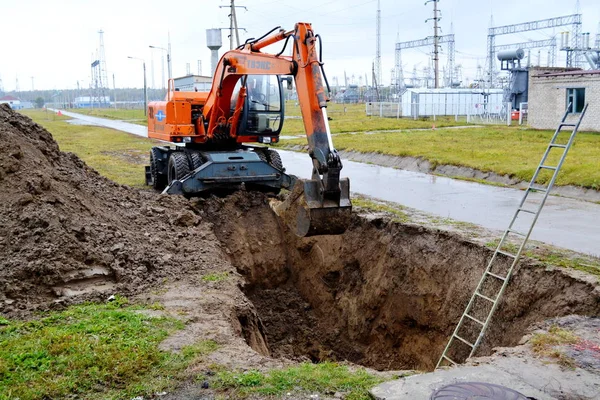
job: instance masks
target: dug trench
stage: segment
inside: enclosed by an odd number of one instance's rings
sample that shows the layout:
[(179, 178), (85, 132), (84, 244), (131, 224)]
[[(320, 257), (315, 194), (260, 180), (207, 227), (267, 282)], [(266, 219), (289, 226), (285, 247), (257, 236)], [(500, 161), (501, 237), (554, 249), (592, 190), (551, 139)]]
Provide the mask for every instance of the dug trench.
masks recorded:
[[(245, 279), (242, 290), (253, 303), (258, 319), (242, 315), (239, 319), (247, 343), (256, 351), (263, 355), (313, 361), (346, 360), (378, 370), (432, 370), (441, 354), (492, 254), (491, 250), (453, 233), (395, 222), (387, 216), (367, 213), (354, 214), (350, 228), (343, 235), (297, 238), (281, 225), (264, 196), (256, 194), (237, 194), (225, 201), (213, 202), (207, 206), (214, 217), (214, 231), (237, 270)], [(600, 310), (600, 294), (596, 280), (573, 271), (543, 265), (527, 259), (517, 267), (477, 355), (491, 354), (493, 347), (516, 346), (529, 326), (552, 317), (574, 314), (597, 315)], [(473, 327), (466, 326), (465, 335), (473, 335)], [(509, 259), (502, 261), (508, 267)]]

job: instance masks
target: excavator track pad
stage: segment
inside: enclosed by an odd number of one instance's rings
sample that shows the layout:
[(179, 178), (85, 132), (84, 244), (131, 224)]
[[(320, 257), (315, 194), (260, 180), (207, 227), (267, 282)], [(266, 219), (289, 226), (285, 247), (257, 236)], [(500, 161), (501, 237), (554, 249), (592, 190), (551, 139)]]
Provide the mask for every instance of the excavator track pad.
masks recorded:
[(274, 211), (295, 234), (300, 237), (306, 237), (320, 235), (334, 235), (344, 233), (350, 224), (352, 207), (349, 195), (349, 179), (340, 179), (340, 185), (339, 200), (338, 196), (324, 197), (321, 183), (317, 180), (304, 180), (298, 179), (286, 200), (274, 207)]

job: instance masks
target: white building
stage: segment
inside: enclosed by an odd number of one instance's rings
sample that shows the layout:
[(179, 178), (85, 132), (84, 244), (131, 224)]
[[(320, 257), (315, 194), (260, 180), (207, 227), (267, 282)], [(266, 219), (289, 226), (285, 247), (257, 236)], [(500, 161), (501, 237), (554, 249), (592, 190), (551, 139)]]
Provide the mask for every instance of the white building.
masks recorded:
[(418, 88), (414, 89), (408, 89), (401, 97), (401, 117), (449, 116), (480, 115), (485, 113), (496, 114), (500, 113), (503, 107), (503, 89), (423, 89)]
[(21, 104), (21, 100), (13, 96), (7, 95), (6, 96), (0, 97), (0, 104), (9, 104), (9, 106), (13, 109), (19, 109), (23, 108)]

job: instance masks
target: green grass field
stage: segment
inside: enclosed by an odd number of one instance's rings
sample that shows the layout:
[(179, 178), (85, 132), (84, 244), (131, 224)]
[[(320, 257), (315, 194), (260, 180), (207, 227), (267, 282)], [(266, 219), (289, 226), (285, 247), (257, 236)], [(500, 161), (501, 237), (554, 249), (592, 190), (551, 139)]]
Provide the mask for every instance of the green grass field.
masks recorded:
[(23, 112), (50, 131), (57, 142), (62, 151), (74, 152), (89, 165), (103, 175), (116, 182), (132, 186), (141, 187), (145, 185), (144, 178), (144, 165), (148, 164), (149, 150), (160, 142), (102, 127), (79, 125), (72, 125), (65, 121), (68, 117), (60, 117), (51, 112), (47, 113), (43, 111), (28, 110)]
[[(471, 167), (483, 171), (488, 171), (503, 175), (507, 174), (525, 181), (530, 180), (544, 152), (553, 132), (528, 129), (517, 127), (487, 126), (486, 127), (465, 129), (444, 129), (367, 134), (341, 134), (334, 137), (334, 144), (338, 150), (349, 150), (367, 153), (378, 153), (399, 156), (421, 157), (430, 161), (433, 165), (442, 164)], [(600, 189), (600, 134), (580, 132), (557, 179), (557, 185), (573, 185), (596, 189)], [(305, 139), (282, 140), (281, 145), (302, 145), (306, 143)], [(552, 153), (548, 165), (555, 165), (559, 155), (557, 150)], [(544, 182), (552, 175), (548, 172), (541, 175), (540, 182)], [(560, 138), (566, 138), (569, 133), (563, 133)]]
[(147, 119), (145, 115), (143, 109), (115, 109), (111, 108), (93, 109), (82, 108), (80, 109), (68, 110), (70, 111), (82, 114), (103, 118), (127, 121), (128, 122), (146, 126), (147, 124)]
[[(330, 126), (332, 133), (355, 132), (378, 130), (392, 130), (418, 128), (431, 128), (434, 124), (438, 127), (465, 125), (464, 121), (455, 122), (453, 117), (438, 117), (435, 122), (431, 119), (422, 119), (416, 120), (405, 118), (383, 118), (366, 116), (364, 104), (342, 104), (330, 103), (327, 108), (330, 119)], [(147, 120), (142, 109), (111, 109), (79, 109), (69, 110), (77, 113), (111, 119), (123, 120), (142, 125), (147, 125)], [(304, 134), (304, 127), (301, 119), (289, 118), (285, 120), (282, 135)], [(300, 108), (295, 102), (287, 101), (285, 111), (285, 116), (300, 117)]]
[(177, 381), (185, 378), (185, 368), (218, 348), (214, 341), (202, 341), (187, 347), (180, 354), (158, 350), (158, 344), (170, 334), (185, 327), (181, 321), (167, 317), (153, 317), (145, 314), (142, 307), (126, 307), (126, 299), (117, 297), (116, 301), (106, 304), (87, 304), (71, 307), (64, 311), (45, 314), (41, 318), (30, 321), (9, 320), (0, 318), (0, 399), (19, 399), (24, 400), (62, 398), (108, 399), (130, 399), (136, 396), (149, 396), (174, 386)]

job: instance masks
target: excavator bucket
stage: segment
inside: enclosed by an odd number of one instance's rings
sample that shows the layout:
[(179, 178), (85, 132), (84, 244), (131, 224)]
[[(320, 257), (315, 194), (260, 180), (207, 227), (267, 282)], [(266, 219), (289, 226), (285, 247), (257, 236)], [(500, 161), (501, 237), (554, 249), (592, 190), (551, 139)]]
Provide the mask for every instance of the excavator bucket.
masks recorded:
[(304, 237), (319, 235), (328, 235), (341, 234), (345, 232), (350, 223), (352, 206), (349, 196), (349, 180), (345, 178), (339, 180), (340, 192), (334, 196), (326, 197), (323, 193), (321, 182), (317, 180), (304, 180), (298, 179), (287, 199), (275, 207), (275, 211), (297, 236)]

